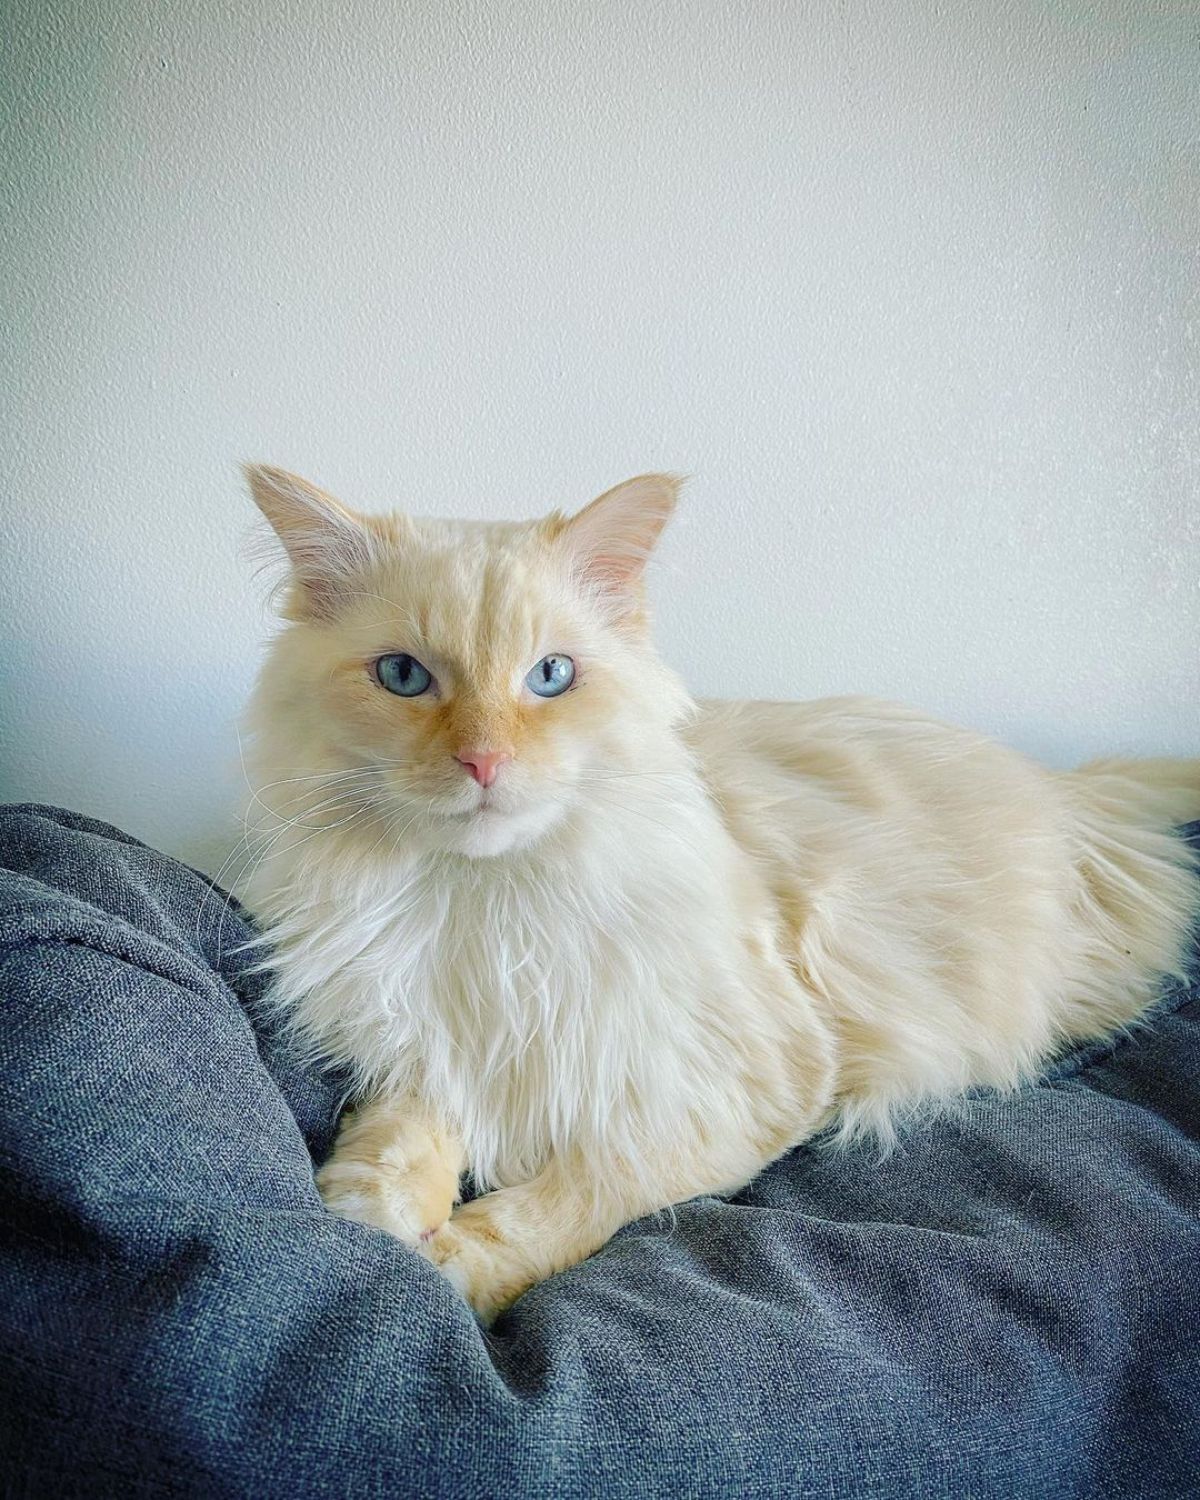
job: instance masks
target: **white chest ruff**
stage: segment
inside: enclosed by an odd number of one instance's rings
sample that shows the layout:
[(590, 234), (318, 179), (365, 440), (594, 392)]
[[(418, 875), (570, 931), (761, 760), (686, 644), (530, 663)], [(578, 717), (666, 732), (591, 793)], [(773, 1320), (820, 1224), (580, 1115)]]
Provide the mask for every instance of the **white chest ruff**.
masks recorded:
[(652, 899), (634, 905), (577, 872), (571, 882), (527, 866), (457, 865), (453, 881), (437, 862), (411, 870), (401, 885), (383, 893), (366, 881), (280, 915), (269, 930), (276, 947), (276, 998), (317, 1053), (352, 1067), (362, 1088), (414, 1089), (445, 1114), (462, 1135), (470, 1164), (481, 1182), (496, 1186), (529, 1179), (553, 1151), (638, 1155), (641, 1141), (669, 1130), (696, 1085), (696, 1069), (709, 1066), (703, 1028), (688, 1024), (698, 1009), (694, 975), (704, 970), (694, 939)]

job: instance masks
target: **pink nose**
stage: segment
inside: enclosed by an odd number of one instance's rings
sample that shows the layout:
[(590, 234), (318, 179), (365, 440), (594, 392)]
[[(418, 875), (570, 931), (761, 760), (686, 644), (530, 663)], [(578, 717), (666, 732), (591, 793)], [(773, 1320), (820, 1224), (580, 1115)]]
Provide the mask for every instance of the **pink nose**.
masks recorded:
[(511, 760), (513, 756), (507, 751), (469, 749), (458, 752), (455, 757), (481, 786), (489, 787), (495, 782), (499, 766)]

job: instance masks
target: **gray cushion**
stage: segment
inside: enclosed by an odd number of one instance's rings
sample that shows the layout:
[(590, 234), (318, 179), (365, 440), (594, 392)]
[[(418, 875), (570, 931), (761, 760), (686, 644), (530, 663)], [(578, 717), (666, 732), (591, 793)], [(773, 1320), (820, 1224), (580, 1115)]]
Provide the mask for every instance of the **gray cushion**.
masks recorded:
[(0, 1447), (7, 1494), (349, 1496), (474, 1495), (1098, 1496), (1196, 1494), (1200, 1429), (1200, 992), (1174, 988), (1140, 1034), (1074, 1054), (1016, 1095), (977, 1094), (945, 1119), (910, 1131), (889, 1158), (810, 1145), (779, 1161), (733, 1203), (704, 1198), (627, 1228), (590, 1261), (529, 1292), (486, 1336), (432, 1267), (386, 1234), (327, 1215), (313, 1186), (312, 1163), (329, 1147), (342, 1085), (304, 1070), (249, 1014), (257, 990), (236, 947), (250, 935), (244, 915), (194, 872), (96, 822), (49, 808), (0, 811), (0, 1187)]

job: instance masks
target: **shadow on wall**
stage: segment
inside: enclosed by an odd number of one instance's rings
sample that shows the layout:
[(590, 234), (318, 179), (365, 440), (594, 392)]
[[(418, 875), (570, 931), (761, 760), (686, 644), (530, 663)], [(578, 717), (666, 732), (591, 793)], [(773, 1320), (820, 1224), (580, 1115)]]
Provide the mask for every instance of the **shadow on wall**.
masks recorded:
[(106, 821), (210, 874), (220, 866), (241, 836), (241, 821), (235, 810), (242, 799), (235, 716), (247, 692), (249, 671), (216, 670), (210, 661), (188, 671), (158, 660), (152, 645), (139, 655), (114, 658), (112, 642), (80, 645), (53, 675), (45, 672), (44, 649), (31, 642), (8, 642), (0, 671), (0, 801), (46, 801)]

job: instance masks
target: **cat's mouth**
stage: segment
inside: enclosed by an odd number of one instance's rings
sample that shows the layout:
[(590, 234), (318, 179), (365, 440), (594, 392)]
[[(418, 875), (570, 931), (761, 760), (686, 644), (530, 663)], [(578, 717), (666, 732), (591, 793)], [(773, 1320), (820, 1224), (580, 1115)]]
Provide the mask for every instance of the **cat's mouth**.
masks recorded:
[(494, 816), (502, 811), (495, 801), (485, 793), (480, 798), (474, 806), (447, 814), (453, 819), (462, 820), (489, 814)]
[(471, 857), (488, 857), (503, 854), (528, 845), (543, 834), (556, 820), (559, 810), (556, 804), (546, 799), (525, 802), (510, 789), (498, 796), (490, 792), (480, 795), (470, 807), (442, 808), (443, 840), (448, 848)]

